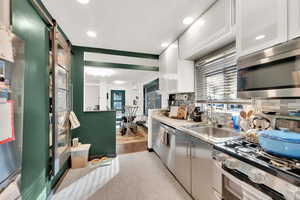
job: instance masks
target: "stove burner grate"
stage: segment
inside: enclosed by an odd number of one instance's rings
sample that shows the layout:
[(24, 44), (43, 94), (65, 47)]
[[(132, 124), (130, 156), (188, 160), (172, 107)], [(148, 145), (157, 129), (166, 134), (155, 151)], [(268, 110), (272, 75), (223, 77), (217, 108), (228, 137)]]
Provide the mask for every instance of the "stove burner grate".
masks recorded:
[(270, 164), (271, 165), (275, 167), (280, 168), (284, 170), (295, 170), (300, 171), (300, 161), (295, 160), (282, 157), (277, 157), (279, 156), (272, 155), (266, 152), (257, 144), (256, 144), (240, 139), (241, 140), (236, 140), (225, 143), (225, 147), (226, 146), (235, 150), (235, 152), (239, 153), (245, 156), (250, 156)]
[[(270, 164), (274, 165), (272, 166), (283, 168), (287, 170), (294, 169), (300, 169), (300, 162), (299, 162), (295, 160), (285, 158), (281, 157), (278, 157), (265, 152), (266, 151), (260, 150), (257, 151), (257, 152), (259, 156), (263, 157), (266, 162), (268, 158)], [(257, 158), (261, 159), (260, 157)]]

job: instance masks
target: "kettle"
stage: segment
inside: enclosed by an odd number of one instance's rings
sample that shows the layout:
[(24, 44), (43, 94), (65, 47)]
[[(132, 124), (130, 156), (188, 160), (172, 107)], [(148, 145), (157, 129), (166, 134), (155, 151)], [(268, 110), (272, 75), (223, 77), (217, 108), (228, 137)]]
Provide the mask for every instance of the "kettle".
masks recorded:
[(270, 128), (271, 126), (271, 120), (265, 115), (261, 113), (258, 113), (254, 115), (250, 121), (250, 125), (251, 129), (262, 130), (266, 130)]

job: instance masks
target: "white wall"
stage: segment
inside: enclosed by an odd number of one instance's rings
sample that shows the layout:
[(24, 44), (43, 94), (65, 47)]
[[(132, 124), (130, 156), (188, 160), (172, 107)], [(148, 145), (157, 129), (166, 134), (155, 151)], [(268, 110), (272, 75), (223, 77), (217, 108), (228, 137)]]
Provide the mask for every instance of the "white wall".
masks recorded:
[[(135, 84), (129, 83), (130, 84), (116, 85), (107, 85), (107, 90), (109, 94), (109, 105), (110, 103), (110, 94), (111, 90), (125, 90), (125, 105), (133, 106), (133, 101), (138, 95), (139, 99), (137, 101), (137, 105), (139, 108), (137, 114), (138, 115), (144, 114), (143, 113), (143, 89), (140, 83)], [(109, 106), (110, 108), (110, 105)]]
[(99, 85), (95, 85), (95, 84), (93, 85), (85, 85), (85, 109), (86, 111), (90, 111), (94, 110), (95, 106), (98, 105), (99, 105)]
[[(138, 96), (137, 103), (138, 108), (137, 115), (141, 116), (143, 115), (144, 99), (143, 92), (143, 88), (144, 84), (146, 84), (158, 78), (158, 76), (156, 77), (145, 77), (145, 81), (144, 79), (143, 82), (130, 82), (120, 85), (113, 84), (109, 83), (106, 82), (108, 81), (99, 81), (97, 84), (96, 82), (92, 83), (87, 83), (85, 86), (85, 98), (84, 96), (85, 104), (85, 109), (86, 111), (88, 107), (94, 108), (96, 104), (97, 105), (100, 105), (100, 110), (110, 110), (111, 108), (110, 98), (111, 90), (125, 90), (125, 105), (133, 106), (133, 102)], [(108, 94), (108, 100), (107, 97), (107, 92)]]

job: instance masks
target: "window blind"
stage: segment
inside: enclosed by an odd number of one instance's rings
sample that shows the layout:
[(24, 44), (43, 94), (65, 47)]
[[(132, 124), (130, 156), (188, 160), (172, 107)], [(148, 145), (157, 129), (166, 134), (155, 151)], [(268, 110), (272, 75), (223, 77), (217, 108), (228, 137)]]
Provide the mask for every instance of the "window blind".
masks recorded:
[(211, 99), (212, 100), (232, 100), (237, 98), (237, 77), (236, 56), (235, 52), (231, 50), (232, 51), (227, 51), (217, 55), (211, 56), (197, 62), (195, 68), (195, 77), (196, 99), (198, 101)]

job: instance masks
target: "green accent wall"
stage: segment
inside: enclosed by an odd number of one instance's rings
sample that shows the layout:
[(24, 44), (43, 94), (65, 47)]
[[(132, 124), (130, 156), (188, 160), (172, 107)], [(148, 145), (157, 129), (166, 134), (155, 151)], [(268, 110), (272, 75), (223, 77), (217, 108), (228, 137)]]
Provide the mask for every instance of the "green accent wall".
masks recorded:
[(34, 200), (41, 196), (46, 197), (47, 180), (48, 144), (48, 129), (48, 123), (49, 119), (48, 114), (49, 101), (48, 96), (48, 56), (49, 42), (48, 34), (46, 30), (46, 25), (28, 1), (24, 0), (12, 0), (12, 16), (13, 30), (15, 34), (25, 41), (25, 76), (24, 117), (23, 140), (22, 183), (22, 198), (25, 200)]
[(83, 105), (84, 93), (83, 89), (84, 87), (83, 83), (84, 73), (84, 51), (86, 51), (86, 48), (76, 47), (71, 48), (73, 52), (72, 61), (72, 71), (73, 93), (73, 108), (81, 124), (80, 128), (76, 129), (72, 131), (72, 137), (79, 137), (81, 143), (87, 143), (91, 144), (90, 155), (91, 157), (104, 155), (111, 156), (116, 156), (116, 115), (115, 111), (89, 112), (83, 112)]
[(96, 53), (100, 53), (113, 55), (124, 56), (140, 58), (153, 59), (159, 59), (159, 55), (143, 53), (135, 52), (124, 51), (108, 49), (96, 48), (88, 47), (74, 46), (74, 48), (79, 48), (86, 52)]

